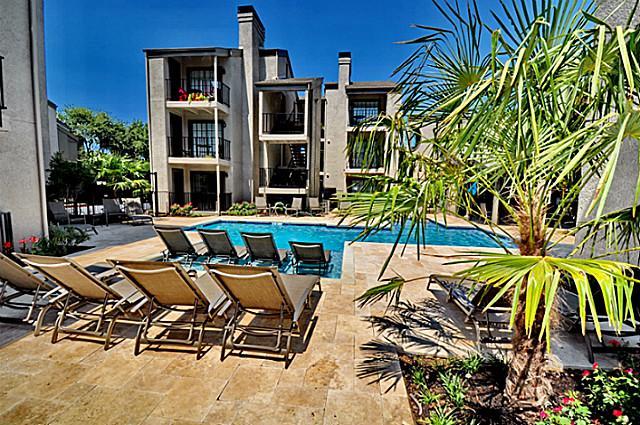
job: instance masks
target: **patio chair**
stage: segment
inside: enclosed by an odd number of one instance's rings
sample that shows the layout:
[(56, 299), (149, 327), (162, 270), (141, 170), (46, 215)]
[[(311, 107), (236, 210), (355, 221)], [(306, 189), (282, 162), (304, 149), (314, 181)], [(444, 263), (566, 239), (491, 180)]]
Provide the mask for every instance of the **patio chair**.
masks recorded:
[(256, 209), (258, 214), (262, 213), (266, 213), (268, 216), (270, 213), (270, 207), (269, 207), (265, 196), (257, 196), (255, 199), (255, 203)]
[(86, 232), (93, 231), (96, 235), (98, 233), (94, 225), (87, 224), (87, 215), (71, 215), (64, 206), (64, 202), (60, 201), (51, 201), (47, 203), (48, 212), (53, 219), (53, 223), (62, 227), (74, 227)]
[(323, 214), (325, 210), (321, 205), (319, 199), (314, 197), (310, 197), (308, 200), (309, 208), (311, 215), (321, 215)]
[[(629, 320), (623, 323), (620, 331), (616, 331), (611, 324), (606, 314), (600, 314), (593, 316), (587, 308), (586, 326), (583, 337), (587, 351), (588, 358), (592, 364), (595, 360), (595, 353), (613, 353), (623, 351), (636, 352), (640, 352), (640, 346), (636, 341), (635, 346), (622, 344), (608, 345), (603, 341), (594, 346), (591, 335), (596, 332), (596, 327), (595, 322), (598, 322), (603, 336), (622, 338), (636, 337), (640, 335), (640, 328), (634, 323)], [(581, 321), (579, 313), (579, 299), (577, 294), (573, 288), (569, 289), (565, 287), (560, 287), (558, 294), (558, 311), (568, 326), (566, 326), (568, 331), (582, 332), (581, 327)], [(600, 286), (594, 282), (590, 282), (591, 291), (595, 305), (595, 310), (601, 313), (605, 313), (606, 310)], [(635, 284), (632, 299), (637, 303), (640, 298), (640, 288)], [(639, 312), (637, 305), (634, 314), (637, 316)]]
[(241, 235), (245, 243), (250, 261), (253, 262), (268, 262), (280, 266), (288, 256), (286, 250), (277, 249), (272, 233), (256, 233), (242, 232)]
[[(141, 344), (159, 344), (196, 345), (196, 357), (200, 358), (206, 326), (224, 306), (226, 299), (225, 295), (207, 273), (201, 273), (197, 279), (190, 277), (186, 270), (177, 262), (133, 261), (111, 259), (107, 261), (114, 266), (126, 279), (144, 295), (147, 301), (146, 312), (143, 319), (139, 325), (135, 340), (134, 354), (139, 355)], [(186, 338), (171, 337), (165, 338), (149, 337), (149, 330), (154, 327), (159, 327), (169, 330), (189, 330)], [(168, 318), (166, 313), (175, 312), (189, 315), (188, 319), (176, 318)], [(197, 318), (203, 316), (202, 320)]]
[(322, 243), (298, 242), (290, 241), (289, 244), (290, 245), (293, 259), (293, 264), (297, 273), (301, 267), (308, 267), (317, 268), (320, 273), (327, 271), (331, 261), (331, 250), (325, 250)]
[(123, 198), (122, 200), (125, 206), (126, 221), (132, 225), (149, 224), (153, 224), (153, 217), (145, 212), (139, 199), (135, 198)]
[[(225, 325), (222, 344), (221, 359), (224, 360), (228, 343), (231, 350), (252, 350), (283, 354), (288, 367), (292, 336), (300, 336), (300, 318), (305, 306), (309, 306), (309, 300), (314, 286), (319, 284), (320, 280), (319, 276), (281, 275), (276, 268), (216, 264), (204, 266), (219, 284), (234, 307), (233, 312)], [(240, 337), (236, 337), (236, 331), (240, 331), (241, 335), (264, 337), (277, 337), (273, 345), (259, 345), (241, 342)], [(247, 313), (257, 316), (270, 317), (277, 320), (276, 324), (270, 325), (269, 321), (249, 322), (242, 320), (242, 313)], [(284, 349), (282, 346), (283, 338), (286, 339)]]
[[(142, 299), (141, 294), (127, 282), (121, 279), (115, 280), (114, 275), (111, 271), (98, 275), (94, 275), (71, 259), (63, 257), (55, 257), (26, 254), (18, 254), (24, 262), (35, 269), (67, 291), (57, 299), (63, 306), (55, 323), (52, 335), (52, 343), (57, 343), (59, 333), (89, 336), (104, 338), (104, 349), (108, 350), (113, 330), (121, 317), (130, 317), (129, 309)], [(80, 327), (76, 323), (66, 327), (65, 322), (68, 318), (88, 322)], [(93, 305), (98, 309), (86, 309), (86, 305)]]
[(111, 217), (115, 218), (121, 221), (127, 219), (127, 214), (122, 210), (120, 205), (116, 199), (106, 198), (103, 201), (103, 212), (105, 219), (105, 223), (108, 227)]
[[(427, 291), (432, 283), (436, 283), (447, 292), (447, 302), (452, 302), (465, 314), (465, 321), (473, 323), (477, 339), (479, 344), (489, 343), (509, 343), (512, 335), (504, 336), (508, 329), (511, 308), (510, 304), (506, 298), (500, 299), (490, 307), (488, 306), (498, 293), (500, 288), (479, 282), (454, 276), (433, 275), (428, 278)], [(486, 330), (488, 337), (481, 337), (482, 330)], [(504, 335), (499, 337), (495, 334), (499, 332)]]
[(206, 255), (208, 256), (207, 261), (209, 262), (215, 258), (223, 258), (227, 259), (231, 262), (236, 262), (247, 255), (246, 248), (241, 248), (237, 249), (233, 244), (226, 230), (212, 229), (199, 229), (198, 232), (202, 239), (207, 251)]
[[(61, 294), (62, 290), (48, 281), (24, 268), (10, 257), (0, 253), (0, 282), (2, 285), (0, 288), (0, 307), (5, 307), (17, 310), (27, 310), (27, 314), (23, 321), (27, 322), (31, 321), (31, 317), (37, 308), (41, 308), (41, 312), (50, 303), (52, 299)], [(35, 324), (35, 336), (39, 335), (44, 314), (39, 314)], [(23, 298), (31, 297), (30, 303)]]
[(299, 216), (303, 209), (303, 205), (302, 201), (303, 201), (301, 197), (294, 197), (293, 199), (290, 207), (286, 207), (285, 211), (286, 215), (291, 215), (293, 212), (293, 215), (298, 216)]
[(191, 242), (182, 228), (176, 227), (168, 227), (154, 226), (154, 229), (163, 242), (166, 248), (162, 253), (162, 261), (168, 261), (177, 259), (182, 257), (186, 257), (186, 262), (190, 268), (192, 264), (200, 255), (197, 249)]

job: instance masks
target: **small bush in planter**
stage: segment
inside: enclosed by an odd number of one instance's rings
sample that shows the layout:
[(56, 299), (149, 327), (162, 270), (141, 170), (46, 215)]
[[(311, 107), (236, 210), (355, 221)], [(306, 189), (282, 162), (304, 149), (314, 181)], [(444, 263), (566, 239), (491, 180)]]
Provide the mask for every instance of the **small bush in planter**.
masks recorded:
[(67, 227), (51, 226), (49, 230), (49, 236), (40, 239), (32, 245), (31, 249), (34, 254), (56, 256), (63, 256), (73, 252), (75, 247), (90, 239), (89, 235), (83, 230), (73, 227)]
[(234, 216), (249, 216), (257, 214), (257, 209), (254, 203), (243, 202), (241, 203), (235, 203), (231, 206), (227, 212), (227, 214)]
[(193, 215), (194, 208), (191, 202), (188, 203), (183, 205), (182, 206), (178, 204), (172, 204), (170, 207), (169, 214), (172, 216), (177, 216), (188, 217)]

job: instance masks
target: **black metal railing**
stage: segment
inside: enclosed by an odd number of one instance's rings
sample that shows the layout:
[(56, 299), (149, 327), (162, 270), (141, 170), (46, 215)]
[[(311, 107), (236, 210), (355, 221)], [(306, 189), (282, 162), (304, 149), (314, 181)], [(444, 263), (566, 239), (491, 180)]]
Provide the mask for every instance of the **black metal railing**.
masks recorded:
[(199, 158), (217, 158), (225, 160), (230, 160), (230, 153), (231, 149), (229, 140), (219, 137), (216, 150), (215, 137), (169, 137), (170, 157)]
[(377, 101), (353, 101), (350, 103), (349, 114), (349, 121), (351, 126), (355, 126), (369, 119), (379, 116), (382, 111), (381, 102)]
[(3, 124), (2, 119), (2, 113), (4, 109), (6, 109), (4, 92), (3, 69), (3, 61), (4, 57), (0, 55), (0, 126), (1, 128)]
[[(178, 204), (182, 206), (190, 202), (197, 211), (215, 211), (217, 210), (216, 206), (218, 197), (216, 192), (158, 192), (158, 204), (165, 206), (167, 213), (171, 205)], [(232, 203), (232, 197), (231, 193), (220, 193), (220, 211), (225, 211), (229, 209)]]
[(165, 89), (166, 93), (166, 99), (174, 101), (192, 101), (205, 100), (212, 101), (216, 100), (216, 90), (217, 92), (217, 102), (230, 106), (230, 88), (222, 82), (211, 79), (195, 79), (166, 79)]
[(263, 113), (263, 133), (268, 134), (304, 134), (304, 127), (305, 113)]
[(307, 188), (308, 170), (306, 169), (283, 167), (279, 167), (277, 168), (260, 168), (259, 185), (260, 187), (283, 188)]

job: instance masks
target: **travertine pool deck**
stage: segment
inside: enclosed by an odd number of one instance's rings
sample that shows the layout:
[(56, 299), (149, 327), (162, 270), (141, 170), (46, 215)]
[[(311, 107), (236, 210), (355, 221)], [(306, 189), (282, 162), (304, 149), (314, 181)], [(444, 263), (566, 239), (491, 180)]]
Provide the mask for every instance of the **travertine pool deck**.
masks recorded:
[[(401, 308), (389, 312), (393, 320), (383, 319), (387, 303), (381, 302), (362, 308), (356, 306), (353, 299), (378, 282), (378, 273), (390, 249), (387, 245), (359, 243), (346, 247), (342, 279), (322, 281), (322, 293), (314, 292), (312, 311), (303, 321), (306, 335), (294, 345), (295, 356), (287, 369), (282, 361), (260, 356), (232, 356), (220, 361), (220, 332), (207, 334), (208, 351), (199, 361), (189, 349), (163, 347), (158, 350), (146, 350), (138, 356), (133, 356), (132, 328), (123, 326), (117, 330), (127, 336), (106, 352), (99, 343), (67, 338), (52, 346), (49, 331), (38, 338), (28, 335), (0, 349), (0, 424), (394, 424), (413, 423), (397, 357), (397, 349), (447, 356), (476, 349), (472, 332), (453, 308), (445, 304), (438, 290), (426, 291), (426, 276), (433, 273), (452, 273), (456, 268), (444, 264), (463, 249), (427, 246), (420, 260), (416, 259), (415, 248), (409, 248), (403, 259), (395, 256), (387, 273), (414, 280), (403, 289)], [(111, 258), (151, 258), (158, 255), (162, 247), (158, 237), (121, 246), (95, 250), (75, 257), (81, 264), (90, 265)], [(170, 224), (189, 225), (195, 223), (195, 219), (165, 219)], [(198, 222), (212, 221), (202, 217)]]

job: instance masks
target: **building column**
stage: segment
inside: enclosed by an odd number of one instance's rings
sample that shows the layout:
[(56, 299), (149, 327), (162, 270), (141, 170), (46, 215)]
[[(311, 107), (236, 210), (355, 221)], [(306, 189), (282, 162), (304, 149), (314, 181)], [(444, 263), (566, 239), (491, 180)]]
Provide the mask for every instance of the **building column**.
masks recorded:
[(218, 94), (219, 90), (218, 69), (218, 56), (214, 56), (214, 78), (216, 86), (214, 96), (216, 105), (214, 111), (215, 140), (214, 142), (215, 146), (216, 158), (216, 194), (217, 198), (216, 207), (216, 212), (219, 216), (221, 211), (220, 176), (220, 167), (219, 163), (220, 159), (220, 151), (219, 146), (221, 142), (219, 131), (219, 125)]

